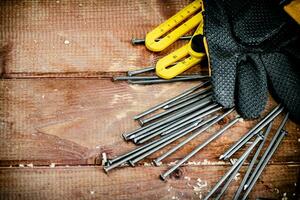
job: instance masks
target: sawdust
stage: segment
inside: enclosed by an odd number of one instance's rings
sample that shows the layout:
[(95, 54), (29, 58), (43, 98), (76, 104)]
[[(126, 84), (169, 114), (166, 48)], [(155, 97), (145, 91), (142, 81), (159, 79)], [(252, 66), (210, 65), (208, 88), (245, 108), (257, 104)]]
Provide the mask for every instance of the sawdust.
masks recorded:
[(179, 162), (176, 160), (176, 161), (168, 163), (167, 165), (169, 166), (173, 166), (177, 164), (175, 163)]
[(199, 178), (198, 178), (195, 186), (193, 186), (193, 189), (195, 193), (199, 196), (199, 199), (202, 199), (203, 195), (202, 196), (203, 189), (204, 191), (207, 186), (208, 186), (207, 181), (204, 181)]
[(152, 164), (147, 162), (145, 162), (144, 161), (143, 166), (152, 166)]
[(33, 163), (29, 163), (28, 165), (27, 163), (27, 167), (33, 168), (34, 167)]
[(230, 159), (230, 162), (233, 166), (237, 161), (238, 159)]
[[(205, 165), (203, 166), (210, 165), (224, 165), (227, 163), (224, 161), (220, 161), (212, 162), (206, 159), (202, 160), (204, 161), (190, 161), (185, 164), (182, 165), (185, 166), (198, 166)], [(178, 161), (173, 161), (175, 162), (171, 162), (166, 165), (171, 166), (172, 166), (176, 165)]]
[(51, 163), (50, 166), (50, 168), (54, 168), (55, 167), (55, 163)]
[(107, 155), (104, 151), (102, 154), (102, 166), (104, 166), (107, 162)]
[(237, 173), (234, 178), (235, 181), (238, 181), (240, 178), (240, 173)]
[(287, 196), (286, 195), (288, 194), (284, 193), (282, 199), (283, 200), (288, 200)]
[(223, 165), (227, 164), (223, 161), (212, 162), (206, 159), (202, 160), (204, 161), (197, 161), (199, 162), (193, 161), (191, 161), (186, 164), (186, 165), (190, 166), (194, 166), (207, 165)]

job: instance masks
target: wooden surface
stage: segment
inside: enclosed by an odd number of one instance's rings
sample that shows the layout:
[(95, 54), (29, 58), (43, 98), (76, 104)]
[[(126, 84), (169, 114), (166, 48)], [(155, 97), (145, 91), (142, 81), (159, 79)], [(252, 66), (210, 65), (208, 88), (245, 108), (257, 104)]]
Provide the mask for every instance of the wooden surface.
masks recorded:
[[(189, 152), (198, 144), (236, 115), (232, 114), (221, 123), (213, 127), (164, 161), (162, 167), (156, 167), (151, 164), (151, 160), (161, 154), (165, 149), (140, 162), (136, 168), (123, 167), (108, 174), (104, 173), (101, 166), (101, 154), (105, 152), (110, 158), (128, 151), (135, 146), (125, 142), (120, 135), (138, 127), (132, 116), (191, 87), (197, 83), (176, 83), (161, 85), (144, 86), (130, 85), (124, 82), (111, 82), (110, 78), (115, 75), (123, 74), (127, 70), (145, 67), (154, 63), (159, 58), (183, 43), (178, 43), (166, 51), (156, 54), (149, 52), (142, 46), (133, 47), (130, 43), (131, 37), (140, 37), (173, 14), (189, 2), (184, 0), (164, 1), (155, 0), (147, 1), (112, 1), (108, 0), (100, 1), (0, 1), (0, 66), (2, 79), (0, 83), (0, 199), (196, 199), (203, 198), (230, 166), (229, 162), (218, 162), (218, 157), (256, 123), (256, 120), (239, 122), (221, 137), (199, 153), (166, 182), (162, 182), (158, 177), (169, 165)], [(281, 199), (285, 195), (290, 199), (296, 199), (299, 191), (300, 149), (300, 126), (289, 121), (286, 128), (289, 133), (267, 167), (250, 197), (254, 199), (258, 197)], [(224, 199), (230, 199), (238, 184), (238, 179), (230, 188)], [(270, 101), (264, 114), (277, 104)], [(281, 122), (278, 118), (273, 129), (272, 134)], [(237, 159), (243, 150), (233, 157)]]

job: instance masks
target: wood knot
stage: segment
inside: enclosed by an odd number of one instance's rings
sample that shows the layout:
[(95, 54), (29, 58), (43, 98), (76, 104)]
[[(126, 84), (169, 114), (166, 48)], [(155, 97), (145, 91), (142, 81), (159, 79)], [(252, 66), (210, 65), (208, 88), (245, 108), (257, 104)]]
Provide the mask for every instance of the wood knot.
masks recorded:
[(0, 78), (5, 78), (5, 77), (7, 73), (7, 68), (8, 64), (11, 59), (12, 43), (8, 43), (0, 47)]

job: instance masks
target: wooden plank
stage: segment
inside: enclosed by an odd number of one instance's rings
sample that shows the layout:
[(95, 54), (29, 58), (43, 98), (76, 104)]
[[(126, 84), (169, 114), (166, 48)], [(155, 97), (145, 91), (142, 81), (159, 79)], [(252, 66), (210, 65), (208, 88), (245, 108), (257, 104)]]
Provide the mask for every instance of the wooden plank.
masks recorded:
[[(47, 165), (54, 163), (65, 165), (84, 164), (99, 164), (99, 155), (105, 151), (110, 158), (128, 151), (135, 145), (123, 141), (121, 134), (132, 130), (139, 126), (132, 118), (136, 114), (183, 91), (197, 83), (178, 83), (163, 85), (142, 86), (130, 85), (124, 82), (111, 82), (110, 80), (98, 79), (89, 80), (81, 79), (60, 79), (56, 80), (50, 79), (23, 79), (11, 80), (7, 79), (0, 82), (0, 114), (1, 118), (0, 135), (1, 139), (0, 152), (0, 165), (4, 166), (33, 163), (35, 165)], [(226, 163), (218, 162), (219, 155), (238, 139), (253, 125), (256, 121), (245, 121), (238, 124), (218, 140), (192, 158), (190, 162), (203, 163), (214, 163), (218, 165), (226, 165)], [(278, 151), (272, 160), (277, 163), (287, 162), (296, 163), (300, 161), (299, 126), (289, 121), (286, 129), (290, 132), (281, 145)], [(183, 157), (205, 138), (222, 126), (223, 122), (217, 126), (213, 127), (207, 132), (164, 161), (168, 163)], [(152, 159), (158, 156), (162, 151), (143, 161), (149, 163)], [(275, 103), (269, 103), (267, 111), (273, 107)], [(275, 123), (278, 127), (279, 120)]]
[[(229, 169), (229, 167), (211, 166), (189, 166), (182, 168), (180, 172), (173, 176), (165, 182), (161, 181), (158, 177), (160, 173), (166, 169), (161, 167), (147, 167), (125, 168), (106, 175), (100, 167), (66, 167), (44, 168), (12, 168), (0, 169), (0, 199), (28, 199), (32, 200), (37, 199), (202, 199), (215, 184), (220, 177)], [(259, 197), (267, 198), (280, 199), (285, 196), (289, 199), (296, 199), (297, 191), (297, 175), (299, 172), (299, 166), (291, 165), (272, 165), (267, 167), (254, 189), (250, 195), (250, 199), (255, 199)], [(235, 179), (223, 199), (230, 199), (237, 188), (242, 176), (243, 173)], [(243, 167), (242, 171), (246, 170)]]
[(1, 68), (3, 76), (8, 77), (93, 77), (102, 76), (110, 72), (114, 72), (125, 71), (139, 67), (144, 67), (156, 63), (157, 59), (169, 52), (183, 45), (183, 42), (178, 42), (171, 48), (161, 53), (150, 53), (143, 45), (133, 47), (130, 42), (132, 37), (143, 38), (147, 32), (151, 30), (159, 24), (167, 19), (189, 3), (189, 0), (160, 1), (153, 0), (149, 1), (132, 0), (120, 2), (107, 0), (101, 1), (97, 1), (91, 0), (87, 1), (73, 0), (69, 1), (59, 0), (57, 1), (47, 0), (45, 1), (1, 1), (0, 8), (0, 57), (3, 62)]

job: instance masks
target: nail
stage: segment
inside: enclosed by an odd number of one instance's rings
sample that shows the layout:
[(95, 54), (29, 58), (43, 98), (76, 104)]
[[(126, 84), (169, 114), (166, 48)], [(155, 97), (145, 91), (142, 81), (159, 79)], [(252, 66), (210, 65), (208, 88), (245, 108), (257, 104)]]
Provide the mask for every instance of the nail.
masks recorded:
[(183, 81), (193, 81), (207, 79), (211, 78), (208, 76), (197, 75), (193, 75), (191, 76), (179, 77), (175, 77), (171, 79), (161, 79), (145, 80), (129, 80), (128, 82), (132, 84), (152, 84), (165, 83), (169, 83)]
[[(207, 124), (198, 131), (195, 133), (194, 133), (184, 140), (174, 147), (172, 148), (168, 151), (156, 159), (156, 160), (158, 163), (160, 162), (167, 157), (182, 147), (189, 142), (202, 133), (207, 130), (207, 129), (220, 121), (226, 116), (231, 113), (234, 109), (235, 108), (232, 108), (208, 124)], [(166, 176), (170, 175), (166, 173), (165, 173)]]
[[(168, 174), (170, 174), (184, 163), (192, 157), (197, 153), (211, 142), (220, 136), (227, 130), (231, 127), (241, 119), (241, 117), (237, 116), (239, 117), (237, 117), (221, 129), (218, 131), (203, 143), (198, 146), (191, 152), (185, 157), (181, 160), (174, 166), (169, 170)], [(154, 163), (159, 163), (166, 157), (163, 155), (154, 160)]]
[[(177, 113), (168, 117), (164, 119), (158, 120), (160, 121), (155, 122), (155, 124), (151, 126), (150, 127), (136, 133), (135, 136), (138, 136), (143, 134), (146, 133), (146, 132), (170, 122), (180, 118), (189, 114), (192, 113), (205, 105), (209, 104), (212, 102), (209, 100), (207, 100), (203, 102), (202, 103), (197, 105), (196, 103), (191, 105), (188, 109), (181, 111), (183, 112)], [(133, 135), (129, 137), (129, 139), (133, 139)]]
[[(156, 133), (153, 134), (143, 138), (144, 137), (134, 138), (137, 140), (137, 144), (142, 144), (146, 142), (159, 135), (160, 135), (160, 134), (156, 132)], [(184, 128), (193, 127), (195, 126), (195, 122), (197, 124), (202, 122), (204, 120), (200, 119), (196, 121), (195, 121), (184, 127)], [(179, 130), (172, 132), (175, 133), (182, 130), (183, 129), (179, 129)]]
[(260, 153), (264, 145), (271, 130), (273, 124), (273, 120), (268, 126), (265, 132), (263, 141), (261, 143), (256, 151), (254, 156), (253, 157), (245, 174), (242, 181), (241, 182), (238, 189), (237, 189), (233, 199), (236, 200), (240, 197), (240, 193), (241, 193), (248, 178), (253, 168)]
[(205, 98), (204, 98), (200, 96), (201, 97), (197, 97), (189, 100), (179, 105), (178, 106), (168, 110), (152, 116), (143, 120), (140, 120), (142, 124), (145, 124), (151, 121), (155, 120), (171, 113), (181, 109), (182, 108), (183, 108), (192, 104), (196, 102), (200, 103), (201, 99), (202, 101), (205, 100), (203, 101), (210, 99), (210, 100), (213, 99), (209, 96)]
[(258, 135), (254, 142), (251, 145), (245, 152), (230, 169), (218, 182), (208, 194), (205, 198), (205, 200), (208, 200), (221, 185), (229, 176), (239, 165), (244, 160), (247, 158), (250, 153), (254, 148), (262, 139), (263, 138), (259, 135)]
[(139, 128), (135, 130), (128, 133), (124, 133), (122, 134), (123, 138), (127, 141), (135, 137), (135, 133), (136, 134), (155, 125), (161, 122), (162, 120), (158, 121), (156, 121), (152, 123)]
[(130, 137), (135, 134), (140, 132), (141, 131), (142, 131), (158, 123), (159, 122), (155, 122), (150, 124), (149, 124), (145, 126), (139, 128), (135, 130), (128, 133), (123, 133), (122, 135), (123, 137), (126, 141), (131, 139), (130, 138)]
[[(206, 106), (208, 104), (207, 101), (212, 101), (212, 98), (206, 97), (208, 98), (202, 99), (204, 100), (199, 100), (199, 102), (195, 101), (196, 102), (191, 102), (184, 105), (186, 106), (182, 106), (177, 109), (174, 109), (173, 112), (169, 111), (170, 110), (163, 112), (160, 113), (152, 116), (155, 118), (149, 117), (151, 118), (147, 118), (144, 120), (140, 119), (138, 120), (141, 125), (142, 126), (151, 121), (155, 121), (153, 120), (161, 118), (163, 119), (157, 120), (155, 122), (151, 122), (154, 123), (160, 121), (167, 120), (167, 119), (177, 115), (183, 112), (192, 108), (196, 105), (199, 104), (203, 104), (203, 106)], [(165, 113), (167, 114), (162, 114)], [(168, 116), (163, 116), (166, 115)], [(203, 103), (204, 101), (204, 105)]]
[(179, 121), (180, 120), (176, 120), (171, 122), (170, 122), (154, 129), (140, 136), (136, 137), (133, 138), (132, 141), (137, 144), (140, 139), (149, 135), (154, 134), (157, 132), (159, 132), (164, 129), (168, 127), (173, 125), (175, 123)]
[(166, 101), (151, 108), (135, 116), (134, 119), (138, 119), (155, 111), (159, 109), (164, 107), (166, 105), (171, 103), (175, 101), (192, 93), (200, 88), (205, 86), (211, 82), (207, 81), (206, 82), (200, 83), (200, 84), (193, 87), (174, 97)]
[(209, 91), (211, 91), (211, 87), (209, 87), (207, 88), (200, 90), (202, 91), (196, 92), (193, 94), (185, 97), (172, 103), (167, 105), (162, 108), (165, 109), (169, 109), (173, 107), (181, 104), (189, 100), (200, 96), (204, 98), (211, 95), (213, 93)]
[(162, 137), (162, 138), (155, 141), (153, 141), (149, 144), (147, 144), (142, 147), (141, 147), (137, 150), (132, 150), (135, 152), (130, 152), (125, 156), (126, 155), (119, 156), (123, 158), (116, 158), (116, 161), (112, 163), (112, 164), (108, 166), (104, 166), (104, 168), (103, 168), (106, 173), (111, 170), (127, 162), (131, 159), (143, 153), (164, 142), (166, 142), (165, 141), (167, 137), (165, 136), (166, 137)]
[(228, 154), (236, 149), (238, 145), (246, 139), (250, 137), (255, 130), (265, 123), (266, 120), (271, 117), (275, 115), (276, 113), (280, 108), (280, 104), (277, 106), (267, 115), (258, 123), (246, 134), (239, 140), (229, 149), (222, 155), (220, 156), (220, 160), (221, 159), (227, 156)]
[[(146, 44), (145, 43), (145, 39), (141, 39), (133, 38), (131, 41), (132, 45)], [(178, 39), (180, 40), (190, 40), (192, 37), (192, 35), (186, 35), (188, 36), (183, 36)], [(162, 39), (160, 38), (158, 39), (154, 40), (156, 41), (160, 41)]]
[(119, 76), (117, 77), (113, 77), (113, 81), (117, 81), (130, 80), (146, 80), (161, 79), (157, 76)]
[(271, 150), (273, 146), (276, 142), (277, 139), (281, 133), (281, 131), (285, 125), (288, 119), (289, 113), (287, 113), (281, 123), (274, 136), (269, 145), (262, 156), (258, 164), (257, 164), (255, 169), (250, 177), (247, 181), (247, 182), (244, 186), (244, 191), (247, 188), (254, 179), (261, 166), (262, 166), (266, 158)]
[[(154, 148), (159, 145), (169, 141), (170, 139), (179, 135), (181, 135), (183, 136), (190, 132), (184, 132), (188, 130), (189, 129), (184, 129), (186, 130), (182, 130), (182, 131), (175, 134), (165, 136), (155, 141), (151, 142), (150, 146), (149, 144), (145, 147), (144, 145), (144, 148), (140, 148), (139, 150), (134, 152), (134, 153), (131, 152), (127, 153), (131, 155), (121, 156), (124, 158), (120, 159), (119, 159), (110, 165), (108, 166), (104, 166), (104, 171), (107, 172), (129, 161), (129, 160), (134, 158)], [(202, 124), (203, 122), (198, 125), (198, 126)]]
[(111, 165), (114, 163), (116, 163), (118, 161), (122, 160), (123, 158), (128, 157), (128, 156), (137, 152), (155, 143), (156, 142), (158, 141), (153, 141), (149, 143), (148, 143), (133, 150), (129, 152), (124, 154), (112, 159), (108, 160), (108, 164)]
[(255, 184), (260, 176), (262, 172), (271, 158), (274, 153), (277, 149), (281, 142), (283, 138), (287, 133), (286, 131), (281, 131), (281, 135), (278, 138), (276, 142), (271, 149), (268, 154), (268, 155), (263, 162), (259, 169), (256, 173), (251, 182), (248, 186), (246, 191), (245, 192), (243, 197), (242, 200), (245, 200), (249, 194)]
[(195, 126), (191, 128), (189, 127), (186, 128), (180, 131), (173, 134), (167, 135), (163, 137), (166, 137), (165, 141), (158, 145), (154, 148), (149, 151), (148, 151), (143, 154), (139, 155), (139, 156), (134, 158), (134, 159), (129, 161), (129, 162), (133, 167), (135, 163), (150, 155), (164, 147), (180, 138), (193, 131), (197, 129), (205, 124), (210, 122), (210, 121), (215, 119), (218, 116), (215, 116), (211, 118), (198, 124), (195, 123)]
[[(166, 80), (164, 79), (163, 79), (157, 76), (116, 76), (118, 77), (113, 77), (113, 81), (117, 81), (132, 80), (143, 80), (141, 81), (148, 80)], [(203, 76), (197, 75), (183, 75), (181, 76), (176, 76), (175, 78), (181, 79), (182, 78), (186, 79), (187, 78), (195, 78), (197, 79)]]
[(226, 182), (222, 188), (220, 192), (218, 192), (218, 196), (214, 199), (217, 200), (221, 199), (222, 196), (225, 192), (234, 178), (236, 177), (236, 175), (242, 166), (245, 160), (245, 158), (237, 167), (232, 173), (231, 175)]
[(239, 140), (229, 149), (222, 155), (221, 154), (220, 159), (228, 159), (235, 153), (244, 145), (255, 135), (258, 133), (275, 118), (283, 111), (283, 107), (279, 108), (278, 105), (274, 110), (270, 112), (267, 116), (256, 125), (247, 133)]
[(128, 76), (131, 76), (147, 72), (151, 71), (155, 71), (155, 66), (151, 66), (141, 69), (129, 71), (127, 72)]
[[(183, 123), (184, 123), (189, 120), (191, 120), (198, 117), (200, 115), (204, 115), (204, 116), (208, 115), (205, 113), (209, 113), (216, 112), (216, 109), (219, 110), (223, 107), (219, 106), (216, 108), (217, 105), (215, 104), (211, 104), (213, 105), (208, 105), (208, 106), (202, 109), (195, 111), (195, 112), (180, 119), (176, 119), (179, 121), (177, 122), (175, 122), (169, 126), (159, 131), (157, 131), (161, 134), (169, 130), (170, 129), (178, 126), (178, 127)], [(130, 137), (131, 139), (135, 138), (139, 138), (140, 139), (144, 137), (144, 135), (148, 135), (149, 132), (141, 133), (142, 132), (137, 132), (137, 133), (130, 135), (131, 136), (127, 138), (129, 139)], [(162, 121), (156, 121), (146, 126), (153, 125), (160, 123)], [(213, 111), (210, 111), (211, 110)]]
[[(202, 118), (209, 115), (222, 109), (222, 107), (215, 104), (211, 105), (210, 105), (200, 110), (193, 113), (182, 119), (179, 119), (179, 121), (157, 132), (157, 134), (161, 134), (163, 136), (175, 131), (176, 131), (181, 128)], [(137, 139), (138, 140), (139, 140), (149, 135), (147, 133), (136, 137)]]

